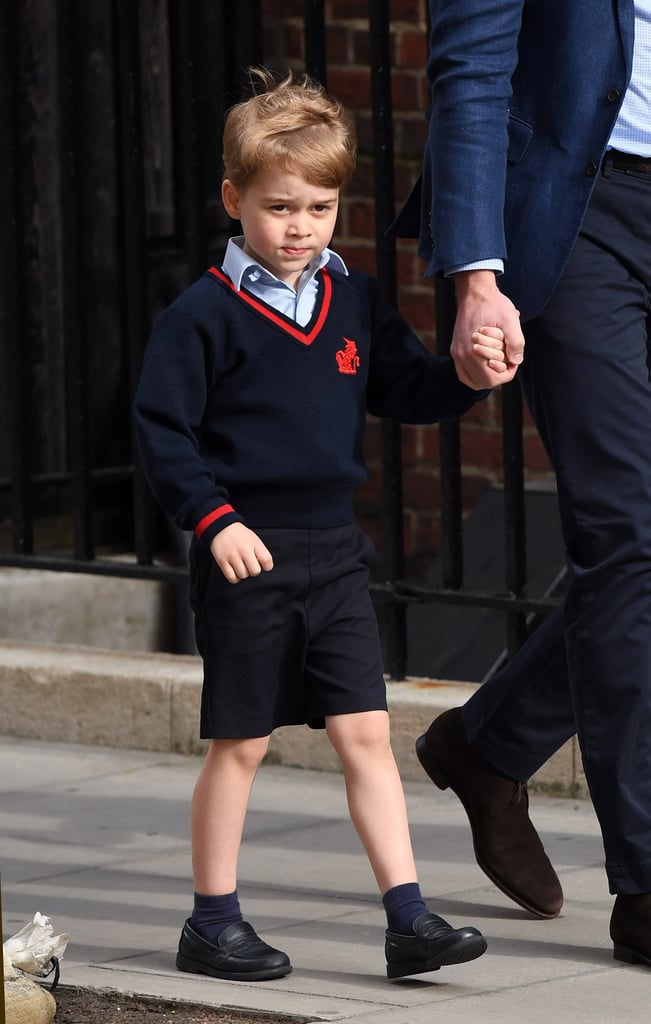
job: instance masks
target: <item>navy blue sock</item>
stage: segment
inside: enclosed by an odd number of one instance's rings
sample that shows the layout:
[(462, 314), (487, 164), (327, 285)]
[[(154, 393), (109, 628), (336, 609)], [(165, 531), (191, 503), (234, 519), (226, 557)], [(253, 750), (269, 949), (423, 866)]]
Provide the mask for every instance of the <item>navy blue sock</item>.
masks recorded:
[(242, 920), (237, 890), (231, 893), (222, 895), (205, 895), (194, 892), (194, 906), (190, 921), (190, 926), (208, 941), (214, 944), (222, 931), (229, 925)]
[(422, 898), (419, 884), (415, 882), (396, 886), (388, 890), (382, 897), (384, 907), (387, 917), (387, 924), (389, 930), (398, 934), (406, 935), (413, 934), (413, 921), (421, 914), (429, 911)]

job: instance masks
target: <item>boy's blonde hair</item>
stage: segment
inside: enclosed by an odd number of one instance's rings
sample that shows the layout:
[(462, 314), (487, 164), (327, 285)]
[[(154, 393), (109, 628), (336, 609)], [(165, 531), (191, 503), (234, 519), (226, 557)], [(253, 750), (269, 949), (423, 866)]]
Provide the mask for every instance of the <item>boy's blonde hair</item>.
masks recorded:
[(257, 171), (279, 167), (291, 173), (301, 173), (311, 184), (327, 188), (345, 189), (355, 168), (356, 140), (353, 124), (340, 102), (328, 94), (320, 83), (305, 74), (295, 77), (291, 71), (280, 82), (266, 68), (250, 68), (249, 72), (253, 84), (259, 83), (263, 90), (231, 108), (226, 117), (223, 140), (224, 177), (238, 187), (244, 187)]

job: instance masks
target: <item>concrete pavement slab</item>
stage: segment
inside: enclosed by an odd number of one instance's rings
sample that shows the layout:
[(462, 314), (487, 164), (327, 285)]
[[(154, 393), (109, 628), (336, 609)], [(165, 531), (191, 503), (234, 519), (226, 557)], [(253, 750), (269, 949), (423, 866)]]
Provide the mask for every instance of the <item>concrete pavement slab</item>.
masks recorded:
[(458, 924), (475, 923), (489, 939), (488, 953), (475, 962), (396, 982), (386, 980), (383, 950), (385, 920), (372, 875), (348, 817), (341, 774), (264, 765), (254, 785), (241, 859), (239, 890), (244, 911), (266, 939), (289, 953), (295, 969), (288, 977), (261, 984), (225, 982), (178, 973), (173, 965), (180, 927), (191, 905), (189, 803), (200, 760), (192, 756), (0, 738), (0, 858), (5, 938), (19, 929), (37, 910), (51, 917), (56, 932), (65, 931), (72, 937), (60, 970), (63, 984), (104, 987), (214, 1005), (284, 1013), (349, 1024), (422, 1024), (488, 1021), (610, 1024), (648, 1021), (648, 971), (615, 963), (607, 933), (610, 910), (599, 830), (590, 802), (533, 796), (532, 813), (563, 882), (567, 901), (560, 919), (536, 921), (498, 892), (474, 863), (466, 815), (453, 795), (436, 790), (427, 780), (405, 782), (414, 843), (423, 892), (431, 908)]

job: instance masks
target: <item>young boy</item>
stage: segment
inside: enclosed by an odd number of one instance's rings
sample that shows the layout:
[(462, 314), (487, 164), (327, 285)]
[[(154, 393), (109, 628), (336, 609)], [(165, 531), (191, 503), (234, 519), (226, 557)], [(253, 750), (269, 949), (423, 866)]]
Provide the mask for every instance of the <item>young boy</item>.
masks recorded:
[[(480, 395), (457, 380), (452, 361), (429, 354), (397, 314), (385, 304), (377, 281), (351, 270), (328, 248), (335, 226), (339, 198), (355, 167), (355, 138), (342, 106), (306, 77), (276, 82), (268, 72), (258, 71), (263, 91), (231, 109), (225, 124), (222, 198), (228, 214), (242, 223), (243, 237), (230, 239), (222, 268), (212, 268), (162, 313), (148, 346), (135, 403), (135, 417), (144, 467), (156, 498), (177, 526), (194, 532), (191, 550), (191, 602), (204, 673), (200, 734), (211, 741), (191, 802), (194, 908), (182, 931), (176, 967), (225, 979), (259, 980), (280, 977), (292, 971), (288, 956), (264, 943), (241, 915), (237, 892), (237, 862), (250, 790), (274, 728), (292, 723), (324, 728), (342, 763), (351, 817), (367, 854), (387, 911), (386, 953), (388, 977), (401, 977), (475, 959), (485, 951), (486, 941), (474, 927), (456, 929), (427, 909), (419, 891), (401, 783), (391, 749), (378, 628), (367, 585), (373, 547), (353, 521), (353, 491), (366, 477), (362, 448), (366, 411), (414, 423), (462, 414)], [(486, 327), (476, 339), (477, 358), (505, 368), (501, 331)]]

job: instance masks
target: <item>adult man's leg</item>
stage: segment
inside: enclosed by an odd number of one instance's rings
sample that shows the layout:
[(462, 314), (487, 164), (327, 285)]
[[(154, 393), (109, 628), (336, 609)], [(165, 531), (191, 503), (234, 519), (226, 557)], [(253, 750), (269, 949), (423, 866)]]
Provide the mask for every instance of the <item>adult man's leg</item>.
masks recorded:
[[(649, 384), (646, 317), (649, 306), (649, 181), (615, 172), (598, 182), (582, 233), (559, 287), (542, 318), (527, 326), (527, 355), (522, 377), (534, 416), (557, 472), (562, 520), (573, 582), (562, 615), (548, 621), (509, 667), (483, 686), (463, 710), (464, 738), (486, 762), (515, 779), (527, 778), (573, 730), (575, 721), (588, 779), (602, 829), (611, 890), (620, 894), (613, 917), (615, 950), (646, 963), (651, 955), (651, 919), (641, 908), (651, 902), (640, 894), (651, 892), (651, 809), (645, 781), (651, 752), (650, 670), (651, 602), (651, 388)], [(441, 739), (434, 722), (421, 744), (433, 756)], [(512, 828), (524, 828), (529, 817), (520, 815)], [(561, 640), (564, 631), (569, 659), (569, 674)], [(478, 794), (483, 786), (477, 778), (473, 786)], [(514, 889), (512, 878), (500, 887)]]

